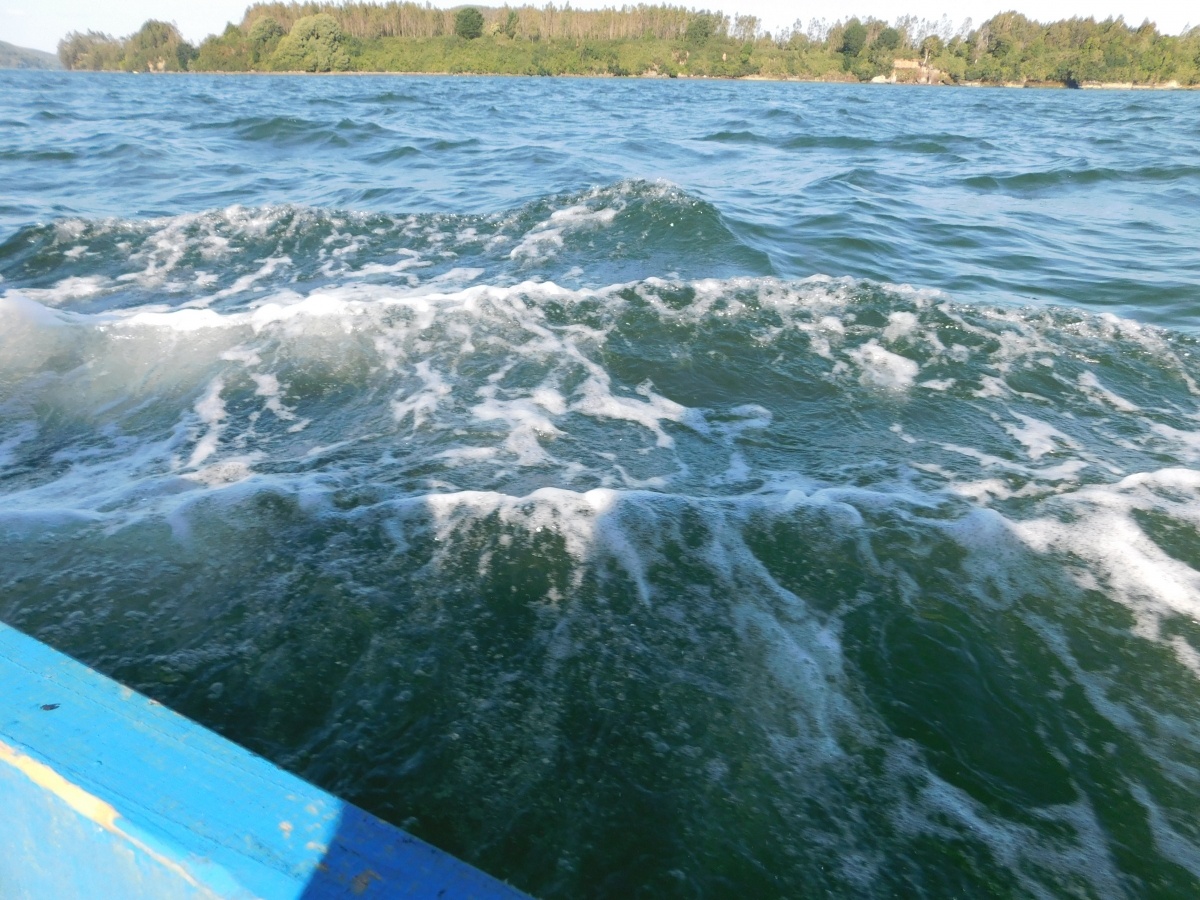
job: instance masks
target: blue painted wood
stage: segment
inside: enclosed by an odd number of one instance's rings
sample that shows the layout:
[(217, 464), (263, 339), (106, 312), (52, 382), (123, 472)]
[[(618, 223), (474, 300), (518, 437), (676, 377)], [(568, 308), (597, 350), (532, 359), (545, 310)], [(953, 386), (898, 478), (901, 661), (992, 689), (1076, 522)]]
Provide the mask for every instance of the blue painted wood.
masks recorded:
[(0, 624), (0, 899), (13, 900), (333, 900), (356, 898), (439, 900), (527, 900), (526, 895), (274, 766), (261, 758), (7, 626)]

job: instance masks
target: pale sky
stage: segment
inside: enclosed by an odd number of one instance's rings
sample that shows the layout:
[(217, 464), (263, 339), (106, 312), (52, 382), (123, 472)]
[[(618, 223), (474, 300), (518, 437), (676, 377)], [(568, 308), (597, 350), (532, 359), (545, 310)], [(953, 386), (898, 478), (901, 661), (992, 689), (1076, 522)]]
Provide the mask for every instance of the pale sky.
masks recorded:
[[(966, 0), (950, 3), (945, 0), (744, 0), (734, 2), (703, 1), (693, 5), (759, 16), (772, 32), (801, 18), (806, 25), (813, 18), (835, 19), (869, 15), (892, 21), (904, 13), (935, 20), (946, 14), (958, 24), (968, 16), (977, 25), (998, 12), (1013, 9), (1040, 21), (1090, 15), (1098, 19), (1121, 15), (1132, 25), (1148, 18), (1157, 23), (1161, 32), (1176, 34), (1189, 25), (1200, 24), (1200, 9), (1195, 0)], [(70, 30), (98, 30), (121, 36), (136, 30), (148, 17), (175, 21), (187, 39), (197, 43), (209, 34), (220, 32), (228, 21), (240, 21), (247, 4), (246, 0), (111, 0), (101, 3), (85, 0), (0, 0), (0, 39), (21, 46), (54, 52), (58, 41)], [(571, 5), (581, 9), (620, 4), (621, 0), (611, 2), (578, 0)], [(437, 6), (461, 6), (464, 0), (438, 0)], [(493, 0), (479, 5), (502, 6), (504, 0)], [(510, 5), (519, 5), (520, 0), (509, 0)], [(531, 0), (538, 6), (544, 0)]]

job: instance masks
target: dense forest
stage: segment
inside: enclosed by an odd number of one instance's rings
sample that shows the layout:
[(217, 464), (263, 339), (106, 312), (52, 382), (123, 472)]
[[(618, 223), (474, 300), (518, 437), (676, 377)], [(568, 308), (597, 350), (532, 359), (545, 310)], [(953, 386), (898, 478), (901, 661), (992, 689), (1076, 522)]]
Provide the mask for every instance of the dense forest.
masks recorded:
[(1043, 25), (1014, 12), (1000, 14), (979, 25), (903, 17), (892, 23), (870, 18), (801, 23), (773, 34), (763, 30), (758, 18), (666, 6), (635, 6), (579, 11), (566, 6), (438, 9), (409, 2), (333, 3), (254, 3), (239, 22), (193, 47), (172, 24), (150, 20), (137, 33), (121, 39), (95, 32), (69, 34), (59, 45), (59, 56), (67, 69), (169, 72), (248, 72), (252, 71), (375, 72), (781, 78), (854, 81), (903, 81), (933, 84), (973, 83), (1083, 86), (1102, 83), (1200, 85), (1200, 26), (1177, 36), (1162, 35), (1149, 21), (1133, 28), (1121, 20), (1068, 19)]

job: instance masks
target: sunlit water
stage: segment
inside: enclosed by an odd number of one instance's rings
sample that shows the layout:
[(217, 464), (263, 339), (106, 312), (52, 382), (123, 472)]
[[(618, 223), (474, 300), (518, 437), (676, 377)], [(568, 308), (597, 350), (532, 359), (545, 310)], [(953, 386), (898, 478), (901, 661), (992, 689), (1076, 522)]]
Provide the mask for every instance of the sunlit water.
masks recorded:
[(948, 897), (1192, 898), (1200, 888), (1200, 94), (914, 89), (828, 85), (527, 79), (147, 77), (0, 73), (0, 617), (347, 798), (543, 898)]

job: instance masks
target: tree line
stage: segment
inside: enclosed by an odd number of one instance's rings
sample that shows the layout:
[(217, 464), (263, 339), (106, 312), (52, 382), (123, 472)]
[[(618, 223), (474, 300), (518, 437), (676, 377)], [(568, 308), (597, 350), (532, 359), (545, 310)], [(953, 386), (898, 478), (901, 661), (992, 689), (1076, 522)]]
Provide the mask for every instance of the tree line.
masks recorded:
[(1080, 86), (1092, 82), (1200, 85), (1200, 26), (1177, 36), (1163, 35), (1148, 21), (1135, 28), (1118, 19), (1075, 18), (1042, 24), (1013, 11), (997, 15), (978, 26), (904, 16), (892, 23), (873, 18), (801, 22), (773, 34), (763, 30), (758, 18), (665, 5), (579, 10), (566, 6), (439, 9), (411, 2), (365, 3), (275, 3), (250, 5), (241, 21), (195, 46), (184, 40), (173, 24), (151, 20), (130, 37), (75, 31), (59, 42), (59, 56), (66, 69), (154, 72), (359, 71), (546, 75), (645, 75), (705, 77), (761, 77), (861, 81), (881, 78), (939, 83), (1004, 83)]

